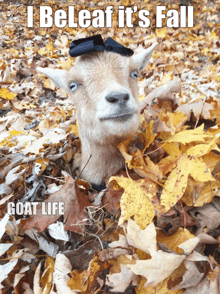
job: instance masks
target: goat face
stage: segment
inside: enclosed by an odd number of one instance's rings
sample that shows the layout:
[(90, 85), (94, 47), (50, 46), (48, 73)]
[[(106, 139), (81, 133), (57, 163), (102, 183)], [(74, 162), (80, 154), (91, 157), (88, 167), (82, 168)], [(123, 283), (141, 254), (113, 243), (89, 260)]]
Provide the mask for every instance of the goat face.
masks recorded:
[(75, 65), (68, 75), (67, 84), (70, 90), (69, 92), (76, 106), (79, 125), (80, 134), (86, 136), (87, 140), (102, 144), (109, 144), (116, 143), (134, 134), (138, 127), (139, 121), (139, 105), (137, 79), (138, 71), (137, 67), (131, 58), (125, 57), (115, 53), (103, 52), (96, 52), (84, 55), (78, 59)]

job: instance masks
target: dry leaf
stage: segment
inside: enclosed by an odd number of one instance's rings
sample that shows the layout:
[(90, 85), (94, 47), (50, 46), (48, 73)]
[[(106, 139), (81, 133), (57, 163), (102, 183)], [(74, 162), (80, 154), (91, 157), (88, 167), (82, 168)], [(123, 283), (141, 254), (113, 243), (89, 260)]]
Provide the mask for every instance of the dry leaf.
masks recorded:
[[(78, 232), (81, 232), (83, 223), (84, 225), (86, 218), (86, 216), (84, 211), (84, 207), (91, 205), (89, 201), (84, 197), (78, 197), (75, 188), (75, 182), (72, 177), (68, 176), (66, 178), (66, 183), (56, 192), (50, 195), (48, 199), (45, 202), (46, 204), (52, 202), (64, 202), (64, 217), (65, 229)], [(60, 216), (57, 209), (55, 215), (42, 215), (42, 206), (40, 203), (37, 207), (37, 214), (28, 218), (22, 225), (22, 228), (25, 230), (35, 227), (40, 232), (46, 228), (49, 225), (55, 222)]]
[(128, 178), (122, 177), (112, 177), (109, 181), (115, 180), (119, 186), (124, 189), (124, 193), (121, 199), (120, 206), (122, 211), (119, 223), (120, 224), (127, 220), (133, 215), (135, 220), (141, 228), (145, 228), (147, 224), (151, 223), (153, 219), (154, 215), (154, 208), (151, 202), (153, 195), (148, 192), (147, 194), (145, 190), (141, 185), (145, 183), (141, 179), (138, 183), (133, 180)]

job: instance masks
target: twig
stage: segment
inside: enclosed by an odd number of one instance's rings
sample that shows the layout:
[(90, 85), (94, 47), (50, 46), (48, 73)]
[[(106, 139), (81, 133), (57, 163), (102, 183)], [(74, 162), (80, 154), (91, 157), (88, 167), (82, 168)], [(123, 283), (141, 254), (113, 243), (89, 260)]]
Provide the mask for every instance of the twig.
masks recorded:
[(65, 183), (67, 181), (60, 179), (49, 176), (43, 175), (43, 177), (50, 178), (51, 179)]
[(144, 156), (148, 156), (148, 155), (153, 153), (162, 148), (166, 143), (163, 143), (162, 145), (155, 149), (151, 151), (146, 153), (145, 155), (144, 153)]
[(77, 180), (78, 180), (85, 168), (88, 164), (92, 156), (92, 154), (90, 154), (89, 158), (85, 165), (76, 179)]
[(125, 164), (125, 167), (126, 173), (129, 179), (130, 178), (131, 178), (129, 174), (127, 164)]

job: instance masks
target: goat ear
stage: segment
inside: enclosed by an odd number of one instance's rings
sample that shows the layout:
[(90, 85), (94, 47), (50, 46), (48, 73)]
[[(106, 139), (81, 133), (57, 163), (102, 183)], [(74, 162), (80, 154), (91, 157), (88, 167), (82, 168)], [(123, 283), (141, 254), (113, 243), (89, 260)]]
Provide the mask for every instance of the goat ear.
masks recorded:
[(69, 91), (67, 83), (66, 84), (67, 71), (63, 70), (47, 68), (37, 67), (36, 70), (40, 71), (42, 73), (46, 76), (50, 78), (54, 83), (57, 86), (61, 88), (67, 92), (68, 93)]
[(155, 47), (158, 43), (156, 42), (154, 43), (148, 48), (141, 52), (137, 54), (132, 57), (134, 61), (134, 62), (137, 66), (139, 71), (141, 71), (146, 65), (151, 57), (152, 54)]

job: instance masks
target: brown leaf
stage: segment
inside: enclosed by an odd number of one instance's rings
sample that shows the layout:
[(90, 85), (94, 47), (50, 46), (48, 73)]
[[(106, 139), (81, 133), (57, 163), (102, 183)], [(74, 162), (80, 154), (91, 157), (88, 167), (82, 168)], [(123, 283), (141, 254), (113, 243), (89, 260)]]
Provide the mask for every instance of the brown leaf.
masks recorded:
[(119, 207), (120, 200), (123, 193), (123, 189), (118, 190), (114, 190), (113, 187), (113, 183), (110, 182), (103, 198), (103, 205), (108, 212), (112, 214), (114, 214), (118, 211)]
[[(64, 217), (65, 229), (73, 231), (80, 233), (82, 232), (82, 221), (86, 219), (86, 216), (84, 211), (84, 207), (91, 204), (86, 197), (79, 197), (79, 194), (76, 192), (77, 190), (74, 179), (70, 176), (66, 176), (66, 183), (62, 186), (60, 190), (50, 195), (46, 201), (44, 201), (46, 204), (54, 202), (64, 202)], [(27, 230), (36, 227), (37, 231), (40, 232), (44, 230), (47, 226), (55, 222), (60, 216), (57, 210), (54, 215), (42, 215), (42, 204), (40, 203), (37, 208), (37, 214), (31, 217), (21, 225), (22, 229)]]
[(201, 230), (205, 228), (207, 228), (211, 230), (219, 227), (220, 223), (220, 211), (211, 203), (204, 205), (201, 207), (191, 209), (190, 212), (189, 212), (192, 217), (199, 222), (200, 228), (200, 232), (202, 232)]
[(67, 285), (73, 290), (81, 290), (85, 293), (98, 293), (93, 291), (94, 288), (98, 286), (97, 278), (99, 275), (101, 271), (103, 271), (109, 267), (108, 261), (102, 262), (101, 262), (99, 257), (97, 253), (96, 253), (91, 261), (90, 260), (89, 266), (87, 271), (84, 270), (82, 273), (78, 273), (78, 271), (77, 270), (73, 270), (70, 274), (71, 278), (67, 281)]

